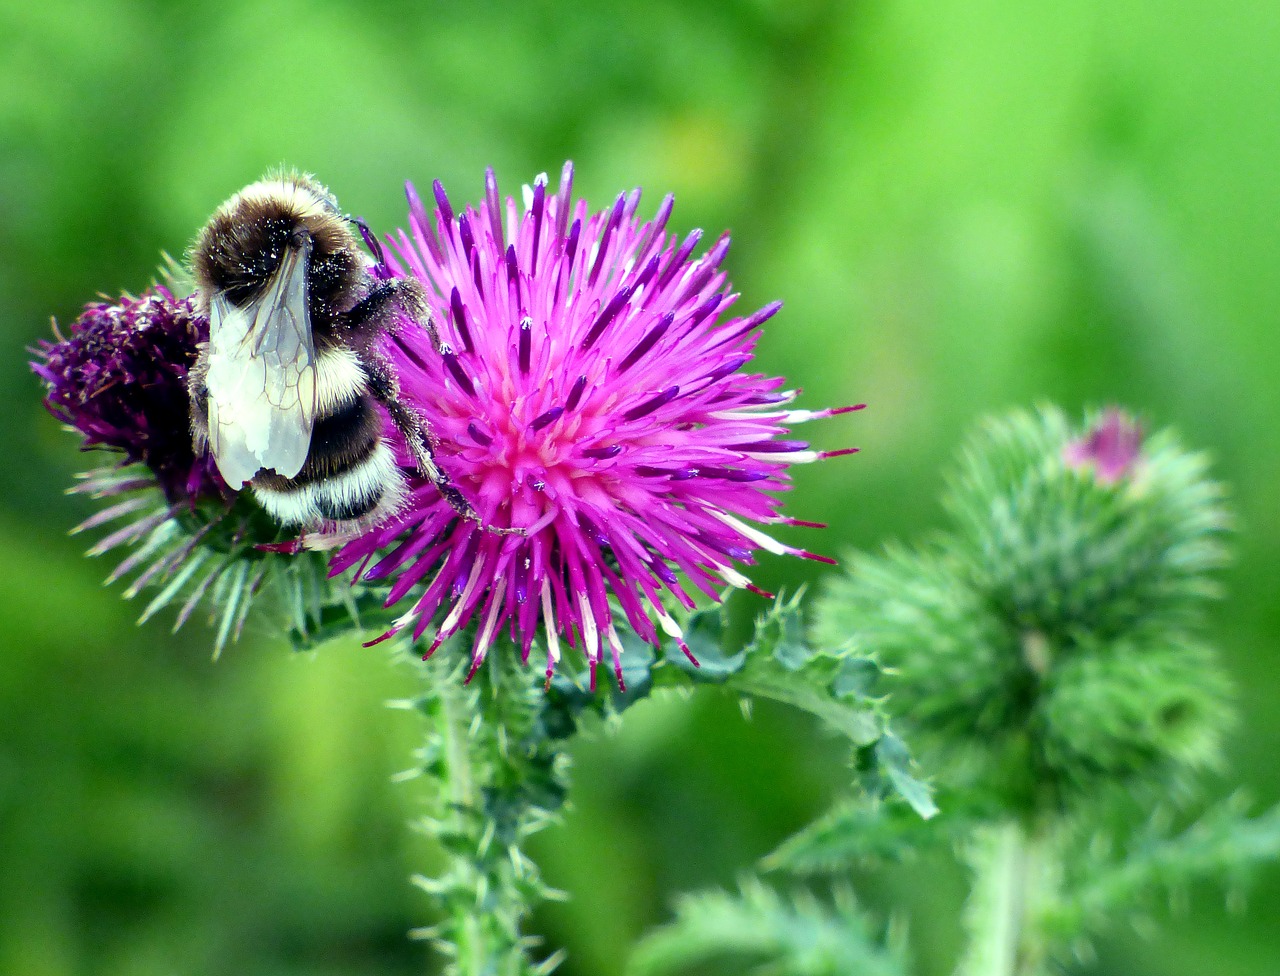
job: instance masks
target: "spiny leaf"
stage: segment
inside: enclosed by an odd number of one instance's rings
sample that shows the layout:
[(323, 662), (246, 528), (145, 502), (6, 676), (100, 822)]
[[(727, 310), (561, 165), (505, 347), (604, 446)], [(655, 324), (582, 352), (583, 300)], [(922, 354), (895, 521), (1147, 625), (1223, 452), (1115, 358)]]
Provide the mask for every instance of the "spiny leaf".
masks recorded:
[(848, 680), (847, 666), (852, 660), (872, 665), (867, 659), (857, 657), (850, 647), (834, 650), (819, 649), (807, 645), (802, 639), (799, 594), (788, 600), (779, 599), (757, 621), (754, 636), (747, 648), (743, 667), (725, 682), (731, 689), (747, 695), (778, 701), (811, 713), (859, 747), (876, 742), (884, 734), (884, 721), (880, 701), (863, 696)]
[(971, 823), (968, 819), (960, 816), (946, 803), (948, 816), (927, 825), (921, 824), (921, 812), (910, 805), (860, 797), (840, 803), (822, 817), (789, 838), (760, 863), (765, 871), (783, 870), (800, 874), (841, 874), (868, 862), (896, 861), (925, 849), (950, 842)]
[(936, 812), (927, 787), (911, 775), (909, 757), (900, 741), (888, 733), (883, 700), (871, 695), (882, 671), (876, 661), (859, 653), (846, 641), (832, 648), (811, 645), (804, 637), (800, 592), (788, 598), (780, 597), (757, 619), (752, 637), (744, 649), (732, 653), (724, 648), (725, 630), (719, 607), (691, 615), (685, 638), (702, 667), (693, 668), (677, 644), (664, 645), (662, 661), (675, 666), (658, 668), (654, 673), (655, 684), (666, 685), (715, 684), (748, 700), (758, 698), (780, 702), (810, 713), (853, 745), (858, 766), (887, 784), (889, 791), (899, 793), (921, 816), (930, 817)]
[(825, 905), (806, 893), (789, 899), (754, 880), (743, 882), (739, 895), (716, 892), (684, 897), (677, 904), (675, 920), (643, 941), (629, 962), (628, 976), (651, 976), (688, 971), (740, 973), (748, 970), (780, 976), (904, 976), (907, 967), (900, 945), (883, 945), (872, 935), (872, 927), (854, 908), (849, 898), (838, 899), (834, 906)]
[(1163, 818), (1153, 818), (1155, 823), (1127, 843), (1118, 855), (1095, 841), (1066, 860), (1072, 868), (1067, 879), (1067, 896), (1055, 924), (1062, 930), (1077, 931), (1086, 927), (1096, 928), (1121, 911), (1132, 911), (1154, 890), (1170, 891), (1200, 879), (1226, 880), (1238, 886), (1256, 866), (1280, 860), (1280, 805), (1252, 819), (1245, 814), (1245, 801), (1238, 796), (1223, 801), (1182, 832), (1171, 835), (1164, 833)]
[(668, 647), (665, 659), (688, 678), (697, 683), (723, 683), (741, 671), (746, 661), (745, 652), (728, 653), (724, 646), (725, 625), (721, 608), (716, 607), (692, 613), (684, 625), (684, 638), (691, 654), (699, 663), (695, 666), (682, 649)]
[(928, 819), (938, 814), (938, 808), (932, 797), (929, 787), (915, 777), (911, 771), (913, 763), (909, 753), (902, 741), (892, 734), (884, 734), (875, 745), (875, 754), (878, 767), (887, 778), (894, 789), (914, 810), (921, 818)]

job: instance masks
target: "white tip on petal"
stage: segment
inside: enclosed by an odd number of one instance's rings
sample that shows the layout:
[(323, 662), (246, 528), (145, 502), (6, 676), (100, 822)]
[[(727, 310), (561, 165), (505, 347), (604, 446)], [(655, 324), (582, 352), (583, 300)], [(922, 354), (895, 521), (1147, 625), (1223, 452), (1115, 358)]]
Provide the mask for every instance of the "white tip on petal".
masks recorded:
[(442, 624), (439, 630), (439, 634), (448, 635), (456, 628), (464, 611), (468, 605), (472, 594), (478, 584), (487, 560), (481, 556), (477, 558), (470, 577), (463, 592)]
[(788, 464), (800, 464), (811, 463), (823, 456), (819, 452), (807, 450), (799, 451), (766, 453), (760, 452), (744, 452), (745, 456), (755, 461), (766, 463), (778, 463), (782, 461)]
[(741, 589), (746, 589), (751, 586), (751, 582), (747, 577), (730, 567), (716, 567), (716, 571), (724, 580), (730, 586)]
[(596, 621), (588, 599), (585, 593), (578, 593), (584, 644), (584, 649), (587, 653), (589, 660), (594, 663), (599, 661), (601, 654), (600, 638)]
[(485, 620), (473, 652), (473, 666), (484, 660), (492, 643), (497, 622), (502, 609), (502, 603), (507, 581), (505, 577), (499, 579), (493, 590), (491, 599), (490, 610)]
[(784, 545), (765, 533), (743, 522), (737, 518), (721, 510), (714, 509), (710, 511), (714, 516), (761, 548), (778, 555), (784, 555), (793, 554), (794, 550), (790, 547)]
[(662, 608), (655, 608), (655, 615), (662, 630), (670, 637), (677, 640), (682, 640), (684, 636), (682, 629), (676, 621)]
[(543, 622), (546, 635), (549, 656), (553, 663), (558, 663), (560, 659), (560, 648), (553, 608), (551, 589), (549, 581), (544, 580), (542, 591)]
[(796, 424), (808, 422), (819, 417), (826, 416), (826, 412), (817, 412), (809, 410), (794, 410), (785, 413), (783, 416), (783, 422), (787, 424)]
[(620, 665), (620, 659), (624, 652), (624, 649), (616, 630), (611, 624), (607, 631), (607, 640), (616, 662)]

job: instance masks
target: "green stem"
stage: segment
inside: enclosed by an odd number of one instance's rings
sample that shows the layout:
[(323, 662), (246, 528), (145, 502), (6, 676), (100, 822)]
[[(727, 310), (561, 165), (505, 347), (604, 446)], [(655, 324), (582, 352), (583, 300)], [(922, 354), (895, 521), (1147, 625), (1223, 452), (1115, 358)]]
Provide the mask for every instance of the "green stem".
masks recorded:
[(1018, 822), (1010, 822), (985, 829), (975, 841), (970, 855), (976, 880), (964, 915), (970, 943), (956, 976), (1037, 976), (1045, 971), (1046, 947), (1035, 923), (1035, 915), (1046, 894), (1050, 868), (1043, 842)]
[[(472, 766), (474, 759), (467, 747), (466, 709), (451, 693), (440, 694), (435, 726), (443, 748), (439, 776), (441, 794), (446, 800), (442, 818), (447, 835), (465, 842), (468, 832), (468, 822), (480, 808), (479, 798), (475, 794)], [(478, 879), (475, 867), (466, 856), (459, 858), (455, 855), (449, 871), (456, 885), (449, 898), (453, 948), (458, 976), (478, 976), (485, 971), (486, 950), (475, 911), (468, 905), (467, 891)]]
[(455, 976), (529, 976), (546, 970), (545, 964), (535, 964), (527, 953), (534, 941), (522, 935), (521, 926), (532, 906), (552, 893), (542, 884), (535, 866), (520, 849), (524, 838), (550, 822), (563, 797), (564, 762), (561, 744), (548, 736), (541, 687), (509, 652), (494, 656), (469, 686), (463, 683), (464, 670), (449, 662), (448, 648), (442, 648), (436, 657), (422, 665), (425, 689), (416, 705), (428, 720), (422, 756), (424, 771), (434, 786), (423, 828), (441, 843), (448, 865), (437, 877), (414, 879), (439, 902), (444, 920), (425, 933), (452, 962), (447, 971)]

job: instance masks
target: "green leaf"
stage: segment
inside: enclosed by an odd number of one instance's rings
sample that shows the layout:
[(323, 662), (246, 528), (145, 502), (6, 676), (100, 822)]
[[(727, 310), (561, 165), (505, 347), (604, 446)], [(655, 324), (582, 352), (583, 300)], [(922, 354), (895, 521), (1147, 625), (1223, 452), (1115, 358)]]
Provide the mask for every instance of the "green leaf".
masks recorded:
[(665, 660), (695, 682), (721, 684), (741, 671), (746, 661), (746, 652), (726, 653), (724, 646), (725, 624), (722, 610), (719, 606), (692, 613), (684, 625), (684, 640), (690, 652), (698, 662), (696, 666), (678, 645), (667, 644)]
[(869, 863), (899, 860), (924, 848), (950, 840), (965, 823), (952, 816), (928, 825), (922, 824), (919, 812), (908, 804), (882, 802), (875, 799), (857, 798), (839, 804), (818, 820), (789, 838), (760, 863), (765, 871), (783, 870), (801, 874), (843, 874), (857, 866)]
[(857, 661), (856, 670), (874, 666), (874, 662), (857, 656), (849, 647), (832, 651), (810, 647), (803, 640), (798, 594), (787, 601), (780, 597), (757, 622), (753, 639), (747, 647), (745, 665), (725, 683), (730, 689), (746, 695), (778, 701), (811, 713), (857, 746), (869, 745), (879, 740), (884, 732), (884, 718), (880, 701), (858, 693), (858, 683), (849, 681), (851, 662)]
[(746, 647), (732, 652), (724, 647), (727, 631), (720, 607), (692, 613), (685, 624), (684, 639), (701, 666), (694, 667), (675, 640), (663, 646), (661, 659), (655, 661), (654, 682), (661, 686), (716, 685), (742, 697), (776, 701), (807, 712), (853, 744), (861, 766), (882, 778), (892, 791), (900, 793), (921, 816), (930, 817), (936, 811), (926, 787), (911, 775), (909, 758), (899, 739), (888, 737), (884, 701), (870, 694), (882, 675), (879, 664), (847, 644), (833, 649), (812, 646), (805, 638), (801, 610), (801, 592), (787, 598), (779, 597), (759, 619)]
[(924, 819), (930, 819), (938, 813), (938, 809), (927, 786), (911, 774), (912, 760), (904, 744), (894, 735), (886, 734), (876, 743), (875, 750), (878, 765), (898, 794)]
[(292, 646), (297, 651), (313, 650), (328, 642), (354, 634), (367, 634), (380, 632), (390, 628), (399, 612), (383, 608), (383, 593), (361, 587), (352, 590), (346, 600), (338, 599), (306, 601), (306, 597), (297, 598), (312, 605), (300, 602), (290, 608), (291, 624), (287, 634)]
[(742, 884), (740, 895), (716, 892), (683, 897), (677, 905), (675, 921), (644, 939), (631, 959), (628, 976), (656, 976), (687, 971), (741, 973), (750, 965), (758, 972), (784, 976), (905, 976), (906, 966), (903, 949), (891, 939), (885, 946), (873, 936), (871, 926), (846, 897), (829, 906), (804, 893), (788, 899), (753, 879)]
[(1252, 870), (1265, 863), (1280, 860), (1280, 805), (1252, 819), (1245, 814), (1245, 801), (1237, 795), (1209, 810), (1187, 829), (1169, 836), (1164, 817), (1157, 816), (1138, 836), (1126, 843), (1119, 855), (1094, 838), (1066, 860), (1069, 870), (1065, 886), (1067, 891), (1059, 916), (1054, 920), (1059, 930), (1074, 932), (1103, 925), (1119, 912), (1132, 912), (1155, 891), (1170, 891), (1197, 880), (1206, 879), (1240, 885)]

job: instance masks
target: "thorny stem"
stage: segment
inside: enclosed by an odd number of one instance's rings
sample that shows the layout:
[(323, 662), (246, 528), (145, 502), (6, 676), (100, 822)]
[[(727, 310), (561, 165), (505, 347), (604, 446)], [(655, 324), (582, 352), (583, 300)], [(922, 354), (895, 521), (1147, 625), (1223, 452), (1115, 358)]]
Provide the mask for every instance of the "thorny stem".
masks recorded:
[[(467, 751), (467, 714), (459, 702), (447, 693), (440, 696), (435, 728), (443, 745), (441, 776), (442, 794), (447, 797), (446, 830), (460, 839), (466, 836), (468, 815), (480, 809), (479, 799), (474, 792), (474, 780), (471, 774), (472, 758)], [(457, 968), (462, 975), (483, 973), (485, 949), (479, 930), (477, 912), (468, 909), (464, 889), (470, 886), (464, 883), (458, 897), (452, 898), (452, 924), (457, 956)], [(472, 874), (465, 860), (453, 867), (460, 880)]]
[(426, 690), (414, 704), (427, 720), (425, 742), (420, 754), (422, 770), (434, 784), (429, 813), (420, 823), (424, 830), (440, 842), (448, 864), (436, 878), (416, 877), (413, 881), (438, 900), (444, 918), (438, 925), (417, 932), (452, 960), (448, 971), (455, 976), (532, 976), (549, 972), (558, 959), (534, 963), (528, 954), (538, 941), (521, 934), (520, 926), (535, 902), (557, 894), (543, 886), (535, 866), (520, 850), (524, 838), (550, 823), (563, 798), (565, 760), (561, 745), (548, 734), (544, 714), (547, 704), (535, 676), (505, 655), (490, 661), (469, 686), (462, 683), (465, 670), (450, 662), (446, 647), (422, 667)]
[(957, 971), (957, 976), (1041, 976), (1046, 962), (1046, 943), (1036, 925), (1036, 916), (1047, 895), (1053, 866), (1040, 833), (1028, 831), (1021, 822), (1008, 822), (986, 828), (975, 837), (971, 857), (975, 881), (965, 913), (969, 942), (966, 954)]

